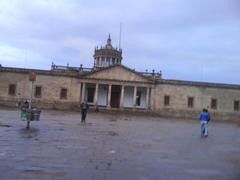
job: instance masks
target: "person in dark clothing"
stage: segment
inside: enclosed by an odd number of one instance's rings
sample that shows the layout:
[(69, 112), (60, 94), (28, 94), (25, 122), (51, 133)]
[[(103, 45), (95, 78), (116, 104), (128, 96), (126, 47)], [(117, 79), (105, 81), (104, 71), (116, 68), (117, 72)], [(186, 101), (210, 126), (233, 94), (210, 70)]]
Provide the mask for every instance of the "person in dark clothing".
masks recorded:
[(27, 100), (22, 104), (22, 108), (28, 109), (29, 107), (29, 102)]
[(82, 102), (80, 106), (81, 110), (81, 122), (84, 123), (85, 123), (85, 121), (88, 109), (89, 109), (89, 106), (85, 100), (84, 102)]

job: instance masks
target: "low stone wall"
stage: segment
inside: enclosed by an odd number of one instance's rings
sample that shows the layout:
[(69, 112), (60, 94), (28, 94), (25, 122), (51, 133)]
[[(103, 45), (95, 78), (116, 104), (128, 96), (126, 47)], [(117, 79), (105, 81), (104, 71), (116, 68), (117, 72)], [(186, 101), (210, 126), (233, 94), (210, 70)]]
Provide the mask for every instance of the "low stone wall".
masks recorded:
[[(41, 109), (48, 109), (65, 110), (79, 110), (80, 108), (80, 104), (73, 102), (61, 102), (57, 101), (53, 102), (33, 101), (32, 103), (32, 107), (38, 108)], [(17, 107), (17, 105), (18, 101), (14, 100), (0, 100), (0, 106), (7, 107)]]

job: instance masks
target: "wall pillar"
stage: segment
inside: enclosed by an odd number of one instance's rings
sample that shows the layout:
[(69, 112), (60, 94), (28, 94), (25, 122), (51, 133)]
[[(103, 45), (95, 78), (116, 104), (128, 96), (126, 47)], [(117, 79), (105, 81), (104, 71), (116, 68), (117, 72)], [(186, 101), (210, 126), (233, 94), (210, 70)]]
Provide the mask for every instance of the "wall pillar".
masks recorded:
[(82, 100), (82, 83), (80, 81), (79, 86), (79, 101), (81, 104)]
[(144, 108), (149, 109), (149, 91), (150, 93), (149, 89), (151, 88), (147, 87), (146, 88), (146, 107)]
[(81, 102), (85, 101), (86, 99), (85, 100), (85, 95), (86, 83), (84, 81), (82, 84), (82, 89)]
[(94, 97), (94, 105), (97, 106), (98, 104), (98, 93), (99, 89), (98, 91), (99, 87), (99, 85), (100, 84), (96, 83)]
[(107, 108), (110, 109), (111, 107), (111, 92), (112, 86), (110, 83), (108, 86), (108, 93), (107, 104)]
[(121, 87), (121, 91), (120, 104), (120, 105), (121, 110), (124, 106), (124, 91), (125, 87), (123, 84)]
[(136, 102), (137, 90), (137, 86), (134, 86), (134, 90), (133, 99), (133, 107), (136, 108)]

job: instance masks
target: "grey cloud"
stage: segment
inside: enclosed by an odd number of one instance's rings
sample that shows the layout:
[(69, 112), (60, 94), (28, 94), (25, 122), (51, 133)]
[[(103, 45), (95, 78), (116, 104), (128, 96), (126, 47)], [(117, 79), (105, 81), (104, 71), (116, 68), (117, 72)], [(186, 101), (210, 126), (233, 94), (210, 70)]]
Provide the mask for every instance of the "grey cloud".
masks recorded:
[[(143, 0), (121, 1), (113, 2), (109, 0), (97, 1), (62, 0), (60, 1), (54, 0), (50, 1), (46, 0), (36, 1), (24, 0), (22, 1), (12, 0), (0, 2), (0, 38), (1, 42), (0, 47), (1, 63), (5, 65), (23, 66), (25, 62), (24, 52), (29, 51), (28, 66), (48, 69), (52, 61), (65, 65), (68, 61), (71, 65), (78, 66), (82, 64), (89, 67), (92, 66), (93, 60), (92, 58), (94, 47), (105, 44), (108, 33), (111, 33), (114, 46), (118, 46), (119, 34), (119, 25), (121, 21), (123, 25), (122, 36), (123, 60), (124, 64), (138, 70), (153, 69), (162, 70), (165, 78), (193, 80), (200, 80), (217, 82), (240, 83), (240, 78), (238, 74), (240, 54), (239, 17), (239, 2), (236, 0), (204, 0), (200, 1), (196, 0), (191, 1), (183, 0)], [(14, 61), (14, 58), (22, 59), (21, 63)], [(1, 53), (1, 47), (4, 47), (4, 52)], [(9, 58), (3, 56), (8, 56), (12, 53), (13, 55)]]

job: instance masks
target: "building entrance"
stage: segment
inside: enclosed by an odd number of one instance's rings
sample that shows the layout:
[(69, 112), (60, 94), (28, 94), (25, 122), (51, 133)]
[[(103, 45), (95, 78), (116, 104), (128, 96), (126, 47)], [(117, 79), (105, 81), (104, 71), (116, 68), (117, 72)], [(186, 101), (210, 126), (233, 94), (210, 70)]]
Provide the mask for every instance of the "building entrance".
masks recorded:
[(88, 87), (87, 90), (87, 102), (89, 103), (93, 103), (94, 101), (94, 96), (95, 88), (91, 87)]
[(120, 101), (121, 87), (120, 85), (112, 85), (111, 96), (111, 107), (114, 108), (119, 108), (120, 106)]

